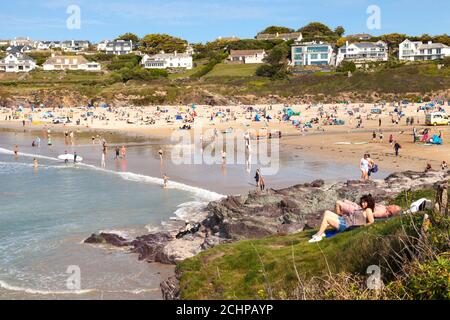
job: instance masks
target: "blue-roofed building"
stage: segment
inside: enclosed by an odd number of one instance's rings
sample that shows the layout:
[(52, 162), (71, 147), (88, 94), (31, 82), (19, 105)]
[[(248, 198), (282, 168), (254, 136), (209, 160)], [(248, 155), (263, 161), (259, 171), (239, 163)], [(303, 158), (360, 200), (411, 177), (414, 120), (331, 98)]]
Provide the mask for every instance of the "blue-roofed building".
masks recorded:
[(334, 57), (333, 47), (330, 44), (321, 42), (312, 42), (306, 43), (296, 42), (291, 46), (292, 54), (292, 59), (291, 66), (318, 66), (333, 65)]

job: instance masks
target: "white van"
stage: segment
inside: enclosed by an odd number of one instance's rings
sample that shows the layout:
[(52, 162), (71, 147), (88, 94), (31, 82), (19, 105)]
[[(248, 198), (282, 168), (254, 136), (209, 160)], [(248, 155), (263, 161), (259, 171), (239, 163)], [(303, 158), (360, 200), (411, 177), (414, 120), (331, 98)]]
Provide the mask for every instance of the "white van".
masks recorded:
[(449, 117), (444, 113), (442, 112), (434, 112), (426, 115), (426, 125), (431, 125), (435, 126), (440, 125), (449, 125), (450, 121)]

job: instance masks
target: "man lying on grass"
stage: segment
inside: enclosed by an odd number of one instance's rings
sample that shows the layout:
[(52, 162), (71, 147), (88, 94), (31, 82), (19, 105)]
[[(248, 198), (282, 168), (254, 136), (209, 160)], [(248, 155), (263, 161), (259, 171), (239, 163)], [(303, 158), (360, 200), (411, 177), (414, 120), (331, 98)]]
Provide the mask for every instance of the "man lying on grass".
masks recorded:
[(360, 206), (361, 208), (354, 211), (350, 214), (345, 216), (341, 216), (333, 212), (329, 211), (325, 211), (323, 219), (321, 223), (319, 231), (313, 237), (309, 242), (313, 243), (322, 241), (325, 236), (326, 229), (330, 226), (335, 229), (339, 232), (343, 232), (350, 228), (374, 224), (375, 220), (374, 214), (375, 208), (375, 201), (371, 195), (366, 195), (360, 198)]

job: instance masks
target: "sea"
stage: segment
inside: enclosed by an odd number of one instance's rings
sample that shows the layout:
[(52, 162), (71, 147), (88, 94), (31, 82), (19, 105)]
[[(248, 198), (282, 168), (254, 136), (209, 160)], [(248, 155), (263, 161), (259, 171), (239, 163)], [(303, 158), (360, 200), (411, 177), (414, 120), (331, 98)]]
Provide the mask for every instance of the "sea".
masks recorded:
[[(115, 159), (114, 150), (110, 149), (105, 166), (101, 165), (101, 144), (98, 139), (92, 142), (92, 134), (76, 134), (74, 139), (69, 142), (62, 133), (51, 133), (52, 146), (47, 145), (47, 134), (43, 131), (25, 131), (0, 130), (0, 299), (161, 299), (159, 284), (174, 272), (173, 266), (138, 261), (137, 255), (127, 250), (83, 243), (92, 233), (114, 232), (128, 239), (163, 228), (175, 220), (188, 221), (191, 216), (203, 208), (208, 202), (218, 200), (229, 194), (244, 193), (254, 189), (254, 166), (212, 164), (183, 165), (172, 163), (169, 159), (159, 160), (158, 149), (163, 149), (165, 155), (170, 153), (172, 145), (166, 141), (122, 135), (103, 134), (108, 145), (127, 146), (126, 159)], [(277, 187), (283, 187), (320, 178), (339, 180), (358, 177), (358, 170), (351, 166), (336, 165), (314, 159), (306, 155), (300, 157), (280, 152), (279, 173), (272, 178), (268, 177), (265, 182)], [(57, 156), (66, 153), (78, 152), (84, 162), (76, 164), (60, 161)], [(169, 188), (163, 188), (162, 174), (169, 175)], [(41, 144), (37, 147), (32, 147), (31, 142), (39, 137)], [(17, 157), (13, 152), (16, 145), (20, 151)], [(37, 169), (33, 163), (35, 158), (38, 163)]]

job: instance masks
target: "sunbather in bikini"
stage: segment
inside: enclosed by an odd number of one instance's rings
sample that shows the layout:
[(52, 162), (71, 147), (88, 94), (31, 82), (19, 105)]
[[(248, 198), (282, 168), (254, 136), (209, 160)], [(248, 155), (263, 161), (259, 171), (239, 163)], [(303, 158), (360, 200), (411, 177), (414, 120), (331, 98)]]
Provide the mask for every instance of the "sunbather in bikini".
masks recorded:
[[(387, 206), (382, 204), (376, 204), (374, 211), (374, 218), (378, 219), (387, 218), (394, 216), (400, 215), (402, 211), (402, 207), (395, 205), (391, 205)], [(337, 201), (335, 209), (336, 214), (340, 216), (347, 216), (352, 214), (356, 211), (362, 209), (360, 205), (354, 202), (347, 200)]]
[(350, 228), (355, 227), (369, 225), (374, 223), (375, 219), (373, 213), (375, 209), (375, 204), (374, 200), (371, 195), (367, 195), (362, 197), (360, 201), (360, 205), (361, 209), (355, 211), (351, 214), (347, 216), (341, 216), (333, 212), (329, 211), (325, 211), (323, 219), (321, 223), (319, 231), (313, 237), (309, 242), (313, 243), (322, 241), (325, 236), (325, 232), (328, 227), (332, 227), (340, 232), (342, 232)]

